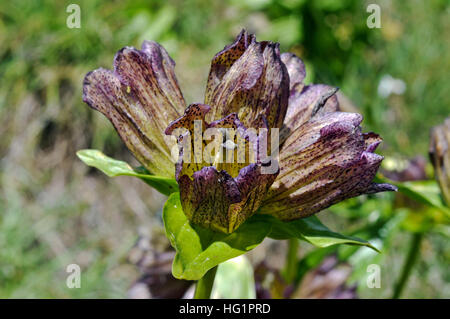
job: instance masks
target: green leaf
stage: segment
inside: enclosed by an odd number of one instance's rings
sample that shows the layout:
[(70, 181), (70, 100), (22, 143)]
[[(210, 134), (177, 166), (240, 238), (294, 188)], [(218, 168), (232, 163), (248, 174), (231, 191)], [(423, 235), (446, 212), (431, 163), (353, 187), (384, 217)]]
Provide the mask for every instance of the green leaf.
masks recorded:
[(226, 234), (215, 232), (205, 228), (190, 224), (182, 209), (180, 200), (179, 193), (173, 193), (168, 199), (163, 210), (163, 219), (167, 236), (176, 251), (176, 255), (172, 267), (173, 276), (179, 279), (194, 280), (199, 280), (209, 269), (230, 259), (243, 254), (259, 245), (269, 233), (271, 229), (271, 225), (264, 220), (257, 218), (250, 218), (237, 230), (231, 234)]
[(382, 176), (378, 175), (375, 180), (376, 182), (387, 183), (391, 184), (396, 186), (400, 192), (412, 199), (416, 200), (416, 201), (425, 205), (440, 209), (448, 217), (450, 217), (450, 210), (445, 204), (442, 199), (440, 189), (438, 185), (435, 180), (419, 181), (399, 182), (395, 182), (388, 179)]
[(256, 298), (253, 267), (248, 259), (243, 255), (229, 260), (219, 265), (215, 278), (211, 296), (216, 299), (252, 299)]
[(346, 236), (332, 231), (323, 224), (320, 221), (315, 215), (307, 218), (295, 220), (290, 222), (283, 222), (271, 216), (266, 216), (260, 215), (260, 219), (262, 217), (266, 218), (268, 222), (272, 224), (272, 230), (268, 237), (281, 240), (283, 239), (296, 238), (306, 241), (317, 247), (326, 247), (337, 244), (346, 244), (366, 246), (379, 252), (378, 249), (366, 241), (355, 237)]
[(364, 246), (368, 247), (378, 252), (378, 249), (365, 240), (336, 233), (330, 230), (315, 216), (290, 222), (283, 222), (271, 216), (257, 214), (251, 217), (232, 234), (219, 233), (190, 223), (182, 209), (179, 193), (173, 193), (168, 199), (163, 210), (163, 218), (166, 234), (176, 251), (176, 255), (172, 267), (172, 275), (178, 279), (199, 280), (210, 269), (228, 260), (241, 255), (254, 248), (262, 242), (265, 237), (282, 240), (292, 238), (297, 238), (308, 242), (318, 247), (327, 247), (338, 244), (346, 244)]
[(149, 185), (165, 195), (170, 195), (171, 193), (178, 192), (178, 185), (174, 179), (152, 175), (143, 168), (133, 168), (127, 163), (123, 161), (117, 160), (107, 156), (100, 151), (92, 149), (87, 149), (85, 150), (81, 150), (76, 153), (79, 158), (86, 164), (89, 166), (97, 168), (110, 177), (121, 176), (131, 176), (138, 177)]

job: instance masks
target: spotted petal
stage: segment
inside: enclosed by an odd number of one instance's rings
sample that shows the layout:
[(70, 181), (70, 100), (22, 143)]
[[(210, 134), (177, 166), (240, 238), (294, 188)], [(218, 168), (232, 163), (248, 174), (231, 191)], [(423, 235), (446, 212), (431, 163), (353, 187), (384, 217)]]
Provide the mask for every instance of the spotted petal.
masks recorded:
[(281, 59), (288, 71), (290, 80), (290, 84), (289, 103), (283, 126), (281, 133), (281, 141), (283, 141), (297, 128), (317, 114), (321, 114), (329, 112), (334, 112), (338, 111), (339, 107), (338, 101), (335, 95), (338, 89), (327, 85), (319, 84), (313, 84), (305, 86), (304, 81), (306, 74), (305, 66), (302, 60), (292, 53), (287, 52), (281, 55)]
[(231, 67), (242, 55), (247, 49), (250, 44), (255, 41), (255, 35), (249, 34), (243, 29), (236, 38), (234, 42), (228, 45), (221, 51), (216, 54), (213, 58), (211, 64), (210, 72), (208, 78), (206, 90), (205, 95), (205, 103), (208, 103), (211, 99), (216, 87), (219, 85), (225, 75)]
[(163, 132), (170, 121), (178, 117), (184, 109), (185, 103), (177, 82), (174, 71), (175, 64), (163, 47), (156, 43), (145, 41), (141, 51), (131, 47), (122, 48), (116, 55), (114, 61), (114, 70), (98, 69), (87, 74), (83, 84), (83, 101), (93, 108), (101, 112), (110, 120), (124, 142), (138, 160), (152, 173), (163, 176), (173, 177), (173, 164), (171, 160), (169, 142)]
[(334, 112), (338, 111), (339, 107), (338, 101), (335, 95), (337, 88), (322, 84), (315, 84), (304, 86), (302, 84), (298, 84), (290, 91), (289, 104), (283, 127), (281, 133), (281, 140), (283, 141), (300, 126), (312, 118), (313, 116), (330, 112)]
[[(240, 155), (239, 150), (235, 150), (231, 157), (232, 162), (224, 162), (225, 156), (220, 152), (213, 153), (211, 157), (206, 159), (202, 156), (208, 146), (197, 130), (198, 126), (203, 127), (200, 134), (205, 130), (211, 128), (219, 130), (226, 128), (236, 130), (233, 140), (228, 140), (222, 144), (222, 138), (218, 139), (221, 148), (226, 148), (229, 143), (237, 143), (240, 135), (245, 135), (245, 129), (235, 112), (222, 119), (209, 123), (204, 120), (205, 115), (209, 112), (210, 107), (204, 104), (192, 104), (186, 110), (183, 116), (171, 123), (166, 130), (166, 134), (176, 133), (181, 146), (179, 160), (176, 165), (176, 178), (179, 185), (181, 201), (185, 214), (190, 221), (201, 226), (226, 233), (230, 233), (237, 229), (244, 221), (254, 214), (259, 207), (268, 189), (275, 179), (278, 172), (267, 174), (262, 167), (272, 165), (271, 161), (262, 164), (255, 155), (255, 162), (250, 162), (249, 152), (259, 142), (243, 136), (242, 138), (245, 142), (245, 151)], [(183, 127), (186, 133), (178, 134), (175, 130)], [(213, 163), (212, 159), (217, 159), (219, 154), (222, 160)], [(186, 157), (186, 150), (189, 150), (190, 155)], [(196, 143), (200, 148), (196, 152)], [(215, 143), (216, 139), (210, 142)], [(243, 155), (243, 160), (239, 157)]]
[(393, 186), (386, 184), (376, 184), (372, 181), (383, 158), (373, 152), (381, 140), (376, 134), (363, 134), (359, 125), (362, 120), (362, 116), (354, 113), (333, 112), (317, 116), (302, 125), (290, 135), (282, 147), (280, 154), (280, 173), (270, 189), (260, 209), (261, 213), (273, 215), (282, 220), (291, 220), (309, 216), (342, 200), (363, 194), (397, 190)]
[(258, 123), (257, 117), (264, 114), (270, 128), (276, 127), (281, 128), (287, 109), (289, 90), (289, 76), (285, 65), (281, 60), (278, 43), (266, 42), (256, 42), (254, 35), (247, 35), (245, 31), (238, 36), (235, 42), (217, 54), (212, 63), (205, 99), (205, 103), (211, 106), (212, 110), (207, 116), (207, 121), (214, 121), (236, 112), (244, 126), (257, 128)]
[(306, 70), (303, 61), (294, 54), (289, 52), (281, 54), (281, 60), (285, 65), (287, 69), (289, 75), (290, 81), (290, 90), (297, 86), (297, 90), (301, 90), (303, 86), (303, 82), (306, 76)]

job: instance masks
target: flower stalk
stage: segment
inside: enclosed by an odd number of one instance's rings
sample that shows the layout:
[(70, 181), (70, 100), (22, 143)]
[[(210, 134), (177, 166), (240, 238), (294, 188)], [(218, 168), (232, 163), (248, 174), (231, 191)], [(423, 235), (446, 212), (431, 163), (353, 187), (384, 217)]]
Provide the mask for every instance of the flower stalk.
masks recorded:
[(216, 266), (212, 268), (199, 280), (197, 282), (194, 295), (194, 299), (209, 299), (211, 295), (212, 288), (213, 288), (214, 281), (218, 266)]
[(424, 234), (425, 233), (414, 233), (411, 239), (410, 246), (407, 257), (403, 266), (401, 275), (398, 281), (395, 286), (394, 291), (392, 298), (395, 299), (401, 298), (400, 297), (411, 273), (411, 271), (417, 259), (420, 249), (421, 244)]
[(291, 283), (295, 281), (296, 275), (298, 262), (297, 257), (299, 245), (299, 242), (297, 238), (292, 238), (288, 240), (288, 245), (284, 275), (285, 279), (287, 283)]

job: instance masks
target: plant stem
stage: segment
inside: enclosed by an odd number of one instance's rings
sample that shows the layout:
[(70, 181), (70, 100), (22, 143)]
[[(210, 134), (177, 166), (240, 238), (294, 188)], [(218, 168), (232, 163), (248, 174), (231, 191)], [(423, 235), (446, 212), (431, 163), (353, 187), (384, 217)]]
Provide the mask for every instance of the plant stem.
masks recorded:
[(298, 265), (297, 255), (299, 246), (299, 242), (297, 238), (292, 238), (288, 240), (288, 249), (286, 259), (286, 263), (284, 272), (284, 276), (287, 283), (291, 283), (295, 280), (297, 271), (297, 263)]
[(217, 269), (218, 266), (214, 266), (216, 267), (211, 268), (201, 279), (197, 281), (196, 287), (194, 295), (194, 299), (209, 299), (211, 294), (211, 292), (213, 285)]
[(420, 249), (421, 242), (423, 238), (423, 233), (414, 233), (411, 239), (410, 246), (407, 257), (403, 266), (402, 272), (400, 278), (395, 287), (392, 299), (398, 299), (400, 296), (403, 290), (411, 272), (413, 266), (416, 260), (419, 253)]

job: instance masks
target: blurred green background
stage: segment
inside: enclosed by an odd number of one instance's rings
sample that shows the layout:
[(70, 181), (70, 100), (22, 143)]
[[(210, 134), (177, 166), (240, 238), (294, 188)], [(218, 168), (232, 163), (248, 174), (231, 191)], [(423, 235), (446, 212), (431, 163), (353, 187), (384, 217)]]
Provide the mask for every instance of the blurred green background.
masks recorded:
[[(243, 0), (221, 1), (194, 0), (70, 1), (23, 0), (0, 2), (0, 179), (0, 298), (34, 298), (124, 298), (133, 281), (139, 277), (139, 270), (130, 263), (128, 255), (138, 236), (144, 233), (152, 236), (161, 229), (160, 215), (164, 197), (130, 176), (110, 179), (80, 162), (74, 153), (81, 148), (98, 148), (113, 157), (133, 162), (132, 158), (107, 120), (81, 102), (82, 80), (87, 72), (99, 67), (111, 68), (114, 54), (125, 45), (139, 47), (144, 39), (159, 41), (177, 63), (176, 73), (187, 102), (202, 101), (211, 58), (244, 27), (257, 35), (257, 39), (279, 41), (283, 51), (292, 51), (305, 60), (308, 75), (307, 82), (324, 83), (340, 87), (343, 94), (349, 99), (346, 103), (364, 115), (363, 129), (379, 132), (385, 141), (378, 153), (397, 158), (427, 156), (430, 127), (441, 123), (450, 112), (450, 101), (448, 76), (450, 68), (450, 5), (446, 0), (415, 1), (289, 0)], [(403, 296), (421, 298), (450, 298), (450, 287), (448, 237), (431, 233), (423, 242), (418, 263)], [(400, 270), (408, 244), (408, 231), (396, 227), (381, 257), (377, 257), (384, 274), (381, 289), (369, 289), (364, 283), (366, 273), (352, 278), (362, 282), (358, 287), (359, 297), (387, 298), (391, 296), (393, 284)], [(323, 213), (318, 216), (327, 220), (330, 228), (344, 233), (354, 221), (346, 215), (353, 201), (333, 209), (336, 214)], [(73, 262), (82, 267), (82, 289), (67, 289), (65, 267)], [(381, 29), (369, 29), (366, 24), (368, 3), (377, 3), (381, 8)], [(81, 7), (81, 29), (68, 29), (66, 8), (72, 2)], [(391, 210), (392, 196), (387, 195), (358, 213), (363, 219), (386, 206)], [(398, 94), (383, 94), (378, 88), (390, 75), (405, 88)], [(394, 210), (392, 223), (400, 213)]]

